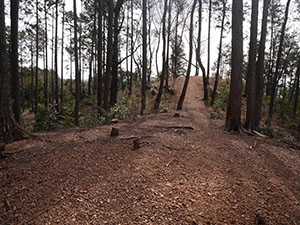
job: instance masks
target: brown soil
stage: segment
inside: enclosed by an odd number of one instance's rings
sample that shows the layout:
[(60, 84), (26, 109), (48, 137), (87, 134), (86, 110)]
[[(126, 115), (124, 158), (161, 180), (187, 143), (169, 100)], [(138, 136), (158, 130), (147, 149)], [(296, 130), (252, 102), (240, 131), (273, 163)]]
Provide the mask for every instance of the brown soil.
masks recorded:
[[(292, 149), (273, 139), (223, 132), (223, 120), (210, 120), (210, 112), (201, 101), (202, 89), (201, 78), (192, 77), (184, 106), (179, 118), (173, 117), (174, 112), (146, 116), (112, 125), (90, 128), (80, 128), (41, 134), (43, 138), (22, 141), (8, 146), (6, 152), (13, 153), (4, 159), (0, 159), (0, 224), (154, 224), (189, 224), (193, 225), (208, 224), (256, 224), (257, 211), (261, 209), (268, 224), (285, 224), (289, 225), (300, 224), (300, 151)], [(174, 83), (175, 95), (169, 107), (174, 108), (184, 80), (180, 78)], [(120, 130), (119, 137), (109, 137), (112, 126)]]

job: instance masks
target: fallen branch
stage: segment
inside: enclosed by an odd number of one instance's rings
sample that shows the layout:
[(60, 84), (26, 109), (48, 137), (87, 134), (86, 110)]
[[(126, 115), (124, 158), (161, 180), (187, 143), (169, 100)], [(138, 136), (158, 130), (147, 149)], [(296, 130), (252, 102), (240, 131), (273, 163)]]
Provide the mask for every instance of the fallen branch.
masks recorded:
[(267, 136), (262, 134), (257, 131), (253, 130), (252, 132), (257, 135), (261, 137), (265, 137), (263, 138), (269, 137)]

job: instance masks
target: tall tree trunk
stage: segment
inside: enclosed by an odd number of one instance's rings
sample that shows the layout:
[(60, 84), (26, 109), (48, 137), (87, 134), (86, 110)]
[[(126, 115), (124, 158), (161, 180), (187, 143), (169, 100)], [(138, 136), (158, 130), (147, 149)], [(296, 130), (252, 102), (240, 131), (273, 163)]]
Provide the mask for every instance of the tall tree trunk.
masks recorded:
[(102, 26), (103, 8), (103, 0), (99, 0), (98, 3), (98, 93), (97, 97), (98, 101), (97, 102), (99, 107), (102, 107), (103, 102), (102, 104), (103, 86), (102, 87), (103, 80), (103, 73), (102, 62), (103, 50), (102, 45), (103, 47), (103, 41), (102, 30), (103, 30)]
[(62, 23), (62, 35), (61, 52), (61, 87), (60, 91), (61, 91), (60, 95), (61, 99), (60, 98), (61, 108), (61, 113), (63, 110), (64, 94), (64, 89), (63, 87), (64, 83), (63, 85), (64, 77), (63, 75), (64, 71), (64, 31), (65, 15), (65, 1), (61, 4), (63, 4), (63, 8)]
[(182, 91), (177, 107), (177, 110), (181, 110), (182, 108), (185, 97), (187, 90), (188, 87), (191, 70), (192, 61), (193, 51), (193, 28), (194, 24), (193, 23), (194, 13), (197, 1), (198, 0), (194, 0), (192, 7), (191, 14), (190, 23), (189, 40), (189, 59), (187, 73), (186, 77)]
[(247, 109), (245, 127), (246, 129), (252, 131), (250, 130), (255, 129), (254, 124), (255, 119), (256, 89), (256, 82), (255, 75), (256, 71), (257, 39), (257, 34), (258, 12), (258, 0), (252, 0), (251, 24), (250, 44), (249, 53), (249, 58), (247, 75), (246, 79), (247, 85)]
[(229, 100), (227, 108), (225, 127), (225, 131), (231, 131), (233, 130), (241, 132), (241, 118), (242, 96), (242, 75), (243, 53), (243, 0), (233, 0), (232, 7), (232, 65)]
[(39, 73), (38, 72), (39, 68), (38, 70), (39, 53), (39, 26), (38, 5), (38, 0), (36, 0), (36, 63), (35, 86), (35, 105), (34, 109), (35, 115), (37, 112), (38, 105), (39, 99), (39, 94), (38, 90), (39, 86), (38, 77)]
[(20, 68), (21, 66), (20, 70), (21, 84), (21, 104), (22, 112), (26, 111), (25, 110), (24, 105), (24, 82), (23, 67), (23, 58), (22, 51), (23, 49), (21, 44), (20, 55)]
[(162, 95), (165, 76), (166, 70), (166, 35), (166, 16), (168, 8), (168, 0), (165, 0), (164, 5), (164, 9), (162, 23), (162, 28), (163, 46), (163, 50), (162, 57), (163, 67), (160, 79), (160, 84), (158, 94), (155, 101), (155, 105), (154, 106), (155, 110), (158, 110), (160, 105)]
[(284, 21), (281, 30), (280, 40), (279, 47), (276, 62), (276, 68), (275, 73), (273, 79), (271, 91), (271, 98), (270, 103), (268, 116), (267, 123), (270, 127), (273, 114), (274, 104), (276, 96), (276, 91), (277, 81), (279, 73), (280, 66), (281, 62), (281, 58), (283, 49), (283, 45), (285, 34), (286, 26), (288, 18), (289, 8), (291, 0), (288, 0), (286, 5)]
[(153, 52), (151, 48), (152, 44), (151, 46), (151, 23), (152, 25), (151, 20), (152, 20), (151, 17), (151, 12), (150, 3), (148, 0), (148, 35), (147, 33), (148, 39), (149, 54), (150, 56), (149, 55), (148, 75), (147, 80), (148, 84), (150, 84), (152, 71), (153, 54)]
[(72, 62), (72, 54), (70, 51), (70, 92), (72, 96), (73, 92), (73, 78), (72, 77), (73, 73), (72, 68), (73, 67)]
[(134, 42), (133, 38), (134, 34), (134, 25), (133, 21), (134, 23), (133, 12), (134, 10), (133, 5), (133, 1), (135, 0), (131, 0), (131, 56), (130, 69), (130, 73), (129, 90), (129, 97), (132, 93), (133, 79), (133, 63), (134, 59), (133, 61), (134, 55)]
[(31, 53), (31, 110), (32, 112), (36, 111), (33, 109), (35, 108), (34, 97), (35, 93), (34, 88), (34, 59), (33, 42), (34, 42), (33, 39), (35, 37), (30, 37), (31, 39), (30, 51)]
[(4, 0), (0, 0), (0, 106), (1, 104), (0, 111), (0, 143), (4, 142), (5, 143), (11, 142), (25, 138), (25, 134), (23, 130), (19, 126), (14, 118), (12, 114), (10, 99), (9, 83), (8, 70), (8, 64), (7, 55), (6, 48), (7, 50), (6, 41), (6, 32), (5, 21), (4, 4)]
[(256, 67), (256, 94), (255, 113), (255, 117), (253, 127), (254, 125), (254, 129), (258, 129), (260, 124), (261, 116), (262, 103), (263, 99), (263, 94), (264, 80), (263, 76), (264, 68), (265, 48), (267, 31), (267, 22), (268, 12), (270, 1), (271, 0), (264, 0), (263, 13), (261, 35), (258, 53), (258, 59)]
[[(206, 101), (208, 100), (208, 86), (207, 81), (205, 68), (202, 62), (201, 57), (201, 39), (202, 21), (202, 0), (198, 0), (199, 4), (199, 9), (198, 13), (199, 17), (198, 26), (198, 35), (196, 53), (196, 58), (197, 62), (200, 67), (202, 72), (203, 84), (204, 93), (203, 100)], [(177, 33), (176, 34), (177, 36)]]
[(207, 49), (208, 47), (207, 54), (208, 54), (207, 57), (208, 57), (207, 60), (207, 83), (209, 84), (210, 80), (209, 82), (210, 74), (210, 51), (211, 39), (210, 41), (211, 37), (211, 21), (212, 5), (212, 0), (209, 0), (209, 7), (208, 24), (208, 44)]
[(52, 105), (54, 103), (55, 93), (55, 84), (54, 80), (55, 76), (54, 61), (54, 48), (55, 44), (54, 23), (54, 16), (55, 18), (54, 8), (52, 11), (52, 47), (51, 51), (52, 49), (51, 56), (51, 99), (50, 97)]
[(112, 106), (117, 103), (118, 87), (118, 66), (119, 62), (118, 58), (119, 54), (119, 16), (121, 8), (124, 2), (124, 0), (118, 0), (116, 6), (114, 10), (114, 26), (113, 33), (114, 31), (113, 40), (114, 38), (113, 45), (112, 65), (112, 73), (111, 88), (110, 105)]
[(107, 111), (108, 111), (110, 106), (109, 103), (109, 88), (110, 80), (112, 73), (112, 64), (113, 44), (113, 17), (114, 3), (113, 1), (109, 1), (108, 4), (108, 17), (107, 21), (108, 25), (107, 32), (108, 32), (107, 43), (107, 54), (106, 61), (107, 59), (106, 66), (106, 72), (104, 78), (104, 110)]
[(12, 84), (11, 89), (12, 89), (13, 111), (15, 119), (17, 123), (20, 123), (20, 104), (19, 100), (20, 96), (19, 85), (19, 75), (18, 54), (18, 29), (19, 7), (19, 0), (11, 0), (11, 53), (11, 68), (12, 80), (11, 78)]
[(295, 94), (294, 103), (293, 112), (294, 116), (296, 115), (298, 106), (299, 96), (299, 87), (300, 83), (299, 85), (300, 81), (299, 83), (300, 77), (300, 55), (298, 59), (298, 64), (296, 74), (296, 87)]
[(94, 1), (95, 12), (94, 16), (93, 31), (92, 36), (92, 40), (91, 53), (89, 65), (89, 71), (88, 88), (88, 96), (91, 96), (91, 88), (92, 76), (93, 68), (94, 52), (94, 47), (96, 40), (95, 41), (96, 37), (96, 22), (97, 22), (96, 20), (97, 16), (96, 18), (97, 12), (96, 1)]
[(49, 107), (48, 106), (48, 30), (48, 26), (47, 5), (47, 0), (44, 0), (44, 4), (45, 18), (45, 35), (44, 39), (45, 41), (45, 71), (44, 88), (44, 94), (45, 108)]
[(58, 105), (59, 105), (58, 94), (59, 90), (58, 83), (58, 1), (56, 0), (55, 5), (55, 54), (55, 60), (54, 64), (55, 68), (55, 94), (56, 108), (57, 112), (59, 110)]
[(217, 63), (217, 71), (216, 71), (214, 87), (212, 95), (211, 104), (212, 105), (214, 105), (216, 95), (217, 91), (219, 78), (220, 72), (220, 66), (222, 54), (222, 46), (223, 36), (224, 26), (226, 14), (226, 8), (227, 0), (222, 0), (223, 6), (222, 14), (221, 29), (220, 37), (219, 50), (218, 58)]
[(127, 84), (129, 88), (129, 85), (128, 85), (130, 81), (129, 68), (129, 61), (128, 57), (129, 51), (129, 1), (128, 1), (126, 9), (126, 74)]
[(172, 5), (172, 0), (169, 0), (168, 18), (168, 29), (167, 34), (168, 32), (167, 43), (167, 47), (166, 64), (166, 87), (168, 90), (169, 82), (169, 58), (170, 46), (171, 30), (171, 21)]
[(73, 0), (74, 21), (74, 43), (75, 61), (75, 84), (76, 88), (75, 93), (76, 97), (75, 98), (75, 121), (76, 125), (79, 125), (79, 113), (80, 95), (80, 85), (81, 81), (78, 64), (78, 44), (77, 39), (78, 41), (77, 34), (78, 30), (77, 23), (77, 15), (76, 0)]
[(144, 111), (146, 108), (146, 85), (147, 67), (147, 1), (145, 0), (143, 0), (143, 35), (142, 33), (143, 41), (143, 60), (142, 83), (141, 92), (142, 96), (141, 105), (141, 115), (143, 115)]

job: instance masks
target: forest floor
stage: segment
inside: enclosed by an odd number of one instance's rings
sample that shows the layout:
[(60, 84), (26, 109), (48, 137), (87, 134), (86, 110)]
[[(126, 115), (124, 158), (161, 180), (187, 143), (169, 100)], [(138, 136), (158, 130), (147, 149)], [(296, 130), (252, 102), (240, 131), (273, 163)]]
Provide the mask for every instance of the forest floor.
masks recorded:
[[(166, 224), (174, 225), (185, 224), (195, 225), (206, 224), (256, 224), (257, 212), (263, 213), (267, 223), (293, 225), (300, 224), (300, 151), (292, 149), (277, 140), (263, 137), (252, 137), (235, 133), (228, 133), (223, 131), (224, 120), (210, 120), (210, 111), (202, 101), (202, 82), (200, 77), (192, 77), (184, 105), (184, 110), (180, 111), (180, 118), (173, 117), (174, 111), (142, 117), (125, 121), (121, 121), (117, 124), (88, 128), (78, 128), (39, 134), (40, 138), (32, 140), (26, 140), (8, 145), (5, 152), (11, 153), (6, 159), (0, 159), (0, 224), (129, 224), (151, 224), (155, 225)], [(174, 109), (184, 81), (181, 77), (173, 85), (176, 94), (170, 99), (170, 108)], [(113, 126), (121, 131), (119, 137), (109, 137)]]

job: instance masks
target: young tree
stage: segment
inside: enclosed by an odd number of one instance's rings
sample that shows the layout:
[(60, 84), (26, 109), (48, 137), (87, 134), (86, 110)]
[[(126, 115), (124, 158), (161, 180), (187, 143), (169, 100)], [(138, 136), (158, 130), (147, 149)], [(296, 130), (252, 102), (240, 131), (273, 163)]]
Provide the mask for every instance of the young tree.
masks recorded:
[(60, 95), (61, 111), (62, 113), (63, 107), (64, 95), (63, 82), (64, 78), (63, 74), (64, 68), (64, 33), (65, 17), (65, 0), (62, 4), (63, 10), (62, 8), (63, 13), (62, 18), (62, 34), (61, 51), (61, 88), (60, 92), (61, 91)]
[(248, 67), (246, 80), (247, 84), (246, 92), (247, 96), (247, 110), (246, 117), (245, 128), (250, 131), (256, 127), (254, 127), (255, 115), (256, 86), (255, 88), (256, 84), (255, 75), (256, 71), (257, 39), (257, 34), (258, 12), (258, 0), (252, 0), (251, 26), (250, 42), (249, 57)]
[(103, 51), (102, 47), (103, 45), (102, 26), (103, 8), (103, 0), (99, 0), (98, 3), (98, 64), (97, 62), (98, 68), (98, 100), (97, 102), (99, 107), (103, 106), (102, 105), (102, 98), (103, 88), (102, 84), (103, 80), (102, 59)]
[(58, 112), (58, 103), (59, 105), (58, 98), (58, 93), (59, 89), (58, 84), (58, 10), (58, 0), (56, 0), (55, 3), (55, 48), (54, 57), (55, 81), (55, 94), (56, 108)]
[(47, 6), (48, 0), (44, 0), (44, 4), (45, 22), (45, 32), (44, 36), (45, 46), (44, 45), (45, 51), (45, 65), (44, 86), (44, 94), (45, 108), (49, 107), (48, 106), (48, 15), (48, 8)]
[(180, 98), (177, 106), (177, 110), (181, 110), (183, 105), (189, 82), (190, 75), (191, 69), (192, 60), (193, 52), (193, 28), (194, 24), (193, 23), (194, 13), (197, 1), (198, 0), (194, 0), (191, 11), (190, 23), (189, 40), (189, 59), (187, 73), (185, 81)]
[(78, 60), (78, 41), (77, 34), (78, 30), (77, 23), (77, 15), (76, 0), (73, 0), (74, 21), (74, 45), (75, 63), (75, 90), (76, 88), (75, 95), (75, 121), (76, 125), (79, 125), (79, 112), (80, 94), (80, 86), (81, 80), (79, 71)]
[(216, 95), (217, 91), (218, 84), (220, 72), (220, 66), (222, 54), (222, 50), (223, 36), (225, 21), (227, 4), (227, 0), (222, 0), (222, 13), (221, 28), (220, 36), (219, 51), (217, 63), (217, 71), (216, 71), (214, 87), (212, 95), (211, 104), (212, 105), (214, 105)]
[(15, 141), (26, 137), (25, 133), (22, 129), (17, 123), (12, 114), (9, 90), (10, 84), (9, 86), (8, 65), (7, 55), (6, 48), (7, 50), (6, 39), (5, 17), (4, 8), (4, 0), (0, 0), (0, 107), (0, 143), (2, 142), (6, 143)]
[(37, 112), (38, 105), (39, 99), (39, 94), (38, 90), (39, 88), (38, 75), (38, 71), (39, 53), (39, 2), (40, 1), (36, 0), (36, 63), (35, 80), (35, 104), (34, 109), (35, 115)]
[(232, 5), (232, 63), (231, 61), (232, 66), (230, 87), (230, 91), (229, 100), (227, 108), (225, 127), (225, 131), (230, 131), (234, 130), (240, 132), (241, 132), (241, 117), (242, 95), (242, 76), (243, 54), (243, 0), (233, 0)]
[(15, 119), (17, 123), (20, 123), (20, 106), (19, 99), (20, 95), (19, 88), (19, 75), (18, 54), (18, 30), (19, 8), (19, 0), (12, 0), (11, 3), (11, 68), (12, 80), (11, 78), (12, 84), (11, 89), (12, 89), (13, 111)]
[(164, 9), (162, 21), (162, 34), (163, 42), (162, 59), (163, 67), (160, 79), (160, 84), (158, 94), (155, 101), (155, 105), (154, 106), (155, 110), (158, 110), (160, 105), (162, 95), (165, 76), (166, 70), (166, 17), (168, 9), (168, 0), (165, 0), (164, 3)]
[(294, 101), (293, 112), (294, 116), (296, 115), (297, 111), (298, 104), (299, 98), (299, 93), (300, 77), (300, 55), (298, 58), (298, 64), (296, 74), (296, 83), (295, 81), (296, 88)]
[(142, 80), (142, 84), (141, 91), (142, 95), (141, 110), (141, 114), (142, 116), (146, 107), (146, 85), (147, 67), (147, 1), (145, 0), (143, 0), (143, 35), (142, 33), (143, 39), (143, 65)]
[(202, 62), (201, 57), (201, 39), (202, 21), (202, 0), (198, 0), (199, 4), (198, 13), (199, 18), (198, 25), (198, 36), (197, 40), (196, 57), (197, 63), (200, 67), (202, 72), (203, 85), (204, 93), (203, 100), (206, 101), (207, 101), (209, 97), (208, 94), (208, 82), (207, 84), (208, 78), (207, 80), (205, 68)]
[(209, 85), (210, 71), (210, 56), (211, 34), (211, 22), (212, 6), (212, 0), (209, 0), (209, 7), (208, 24), (208, 38), (207, 55), (207, 82)]
[(276, 67), (274, 76), (271, 89), (271, 98), (270, 103), (268, 116), (267, 123), (269, 125), (271, 125), (271, 122), (273, 114), (274, 104), (276, 96), (276, 88), (278, 81), (279, 72), (281, 63), (281, 59), (282, 55), (284, 38), (285, 38), (285, 34), (286, 26), (288, 18), (289, 8), (291, 0), (288, 0), (286, 5), (284, 21), (282, 25), (280, 37), (279, 47), (278, 50), (276, 62)]

